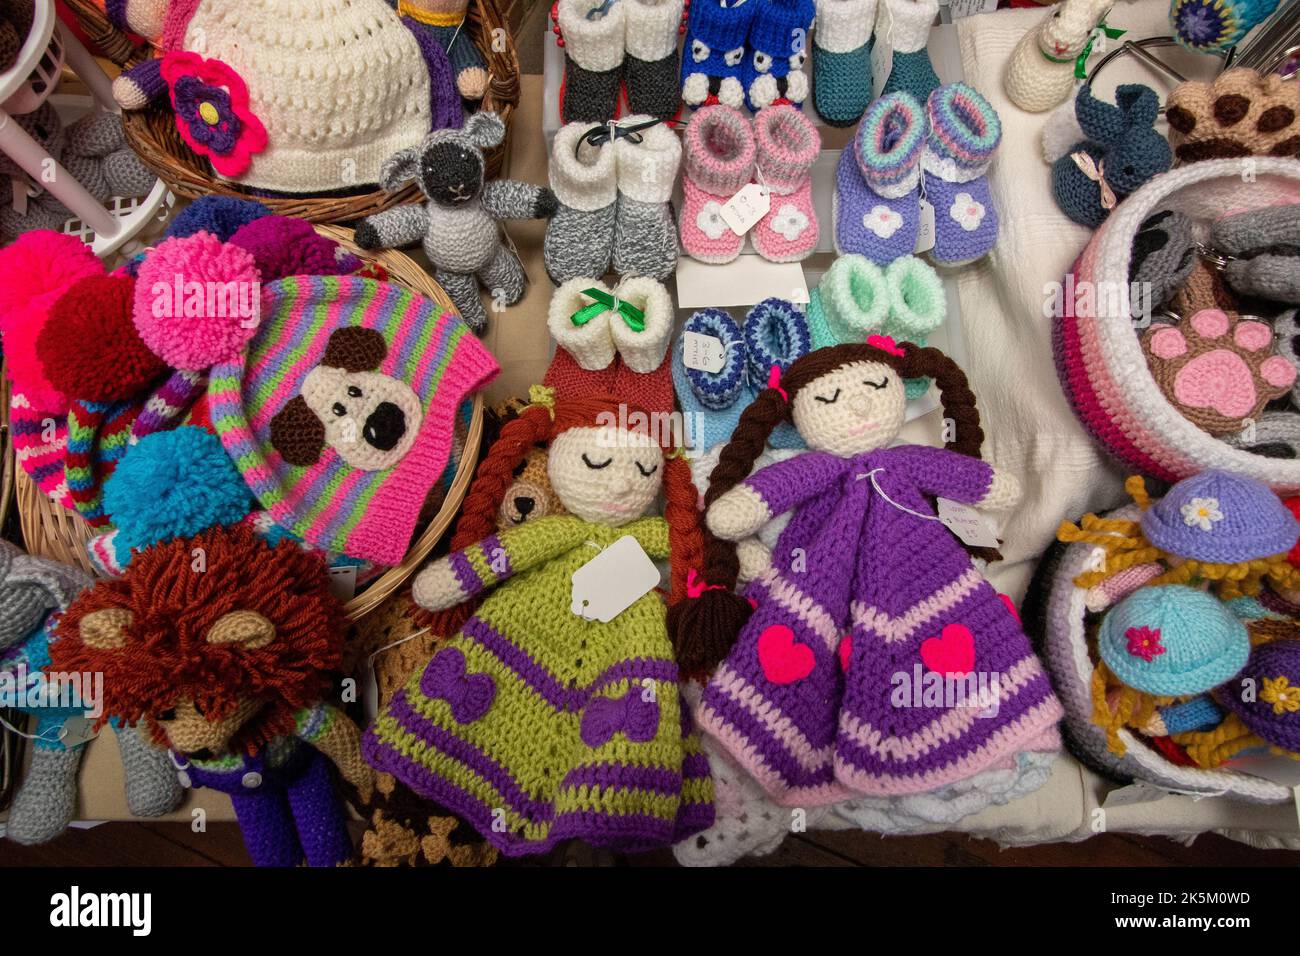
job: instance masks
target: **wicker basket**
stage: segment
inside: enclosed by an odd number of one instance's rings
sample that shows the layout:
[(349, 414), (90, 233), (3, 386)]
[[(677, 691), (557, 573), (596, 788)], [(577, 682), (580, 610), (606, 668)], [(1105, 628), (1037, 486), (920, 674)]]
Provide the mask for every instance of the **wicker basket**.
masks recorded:
[[(424, 561), (451, 524), (470, 485), (476, 466), (485, 423), (482, 393), (474, 395), (472, 416), (454, 477), (438, 509), (412, 543), (402, 563), (390, 568), (346, 604), (349, 621), (358, 621), (399, 590)], [(16, 488), (16, 503), (23, 540), (29, 553), (80, 567), (94, 574), (84, 544), (97, 532), (75, 513), (42, 494), (25, 470), (15, 467), (6, 429), (5, 468)], [(391, 280), (413, 289), (448, 309), (455, 309), (450, 299), (417, 262), (397, 251), (364, 252), (351, 241), (352, 232), (342, 227), (318, 225), (316, 230), (366, 260), (377, 262), (387, 270)], [(4, 402), (5, 423), (7, 424), (8, 402)]]
[[(216, 177), (208, 160), (195, 154), (183, 143), (170, 110), (152, 109), (123, 113), (126, 138), (143, 162), (178, 195), (190, 199), (212, 194), (258, 199), (279, 215), (301, 218), (320, 223), (342, 223), (355, 221), (396, 205), (417, 201), (421, 195), (414, 183), (393, 194), (377, 190), (354, 195), (321, 197), (298, 196), (264, 197)], [(489, 84), (480, 108), (498, 113), (508, 130), (504, 142), (485, 153), (487, 177), (501, 174), (508, 146), (511, 117), (520, 99), (520, 69), (514, 43), (497, 0), (470, 0), (465, 28), (488, 64)], [(107, 21), (104, 12), (91, 0), (64, 0), (80, 25), (109, 59), (119, 66), (131, 65), (152, 55), (151, 47), (133, 45), (128, 37)]]

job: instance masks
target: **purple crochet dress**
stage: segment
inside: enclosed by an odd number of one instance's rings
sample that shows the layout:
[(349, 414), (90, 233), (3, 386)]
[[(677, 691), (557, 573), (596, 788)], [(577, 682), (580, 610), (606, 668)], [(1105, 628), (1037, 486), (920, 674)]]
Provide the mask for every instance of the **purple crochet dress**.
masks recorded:
[(774, 515), (796, 509), (774, 552), (772, 568), (746, 590), (757, 606), (730, 655), (711, 678), (698, 709), (699, 723), (782, 805), (823, 805), (857, 795), (900, 795), (927, 792), (1009, 762), (1019, 751), (1059, 748), (1056, 724), (1064, 714), (1015, 614), (977, 570), (959, 541), (933, 517), (932, 494), (971, 504), (984, 498), (993, 473), (986, 462), (946, 450), (914, 445), (875, 451), (848, 460), (816, 451), (765, 467), (743, 483), (762, 497)]

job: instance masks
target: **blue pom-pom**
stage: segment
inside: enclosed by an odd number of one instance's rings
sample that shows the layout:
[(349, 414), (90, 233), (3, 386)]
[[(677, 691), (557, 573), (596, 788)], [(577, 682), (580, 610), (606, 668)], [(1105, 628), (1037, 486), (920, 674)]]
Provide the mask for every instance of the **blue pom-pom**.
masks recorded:
[(225, 243), (242, 225), (273, 214), (268, 207), (255, 201), (216, 195), (209, 195), (197, 199), (180, 212), (166, 230), (166, 237), (186, 237), (205, 230)]
[(175, 538), (192, 536), (213, 525), (238, 523), (250, 512), (250, 492), (218, 438), (201, 427), (189, 426), (150, 434), (129, 450), (103, 487), (104, 506), (119, 533), (114, 545), (124, 565), (131, 551)]

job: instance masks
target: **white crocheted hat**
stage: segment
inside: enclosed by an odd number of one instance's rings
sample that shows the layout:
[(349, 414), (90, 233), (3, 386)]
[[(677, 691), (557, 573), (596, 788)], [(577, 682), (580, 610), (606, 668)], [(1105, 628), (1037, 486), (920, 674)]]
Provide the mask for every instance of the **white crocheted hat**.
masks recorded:
[[(252, 150), (247, 168), (224, 176), (249, 187), (291, 193), (320, 193), (377, 183), (382, 162), (398, 150), (418, 144), (431, 128), (430, 75), (416, 38), (382, 0), (200, 0), (184, 29), (179, 49), (225, 65), (247, 88), (247, 110), (253, 117), (242, 125), (255, 130), (258, 120), (265, 130), (266, 148)], [(219, 112), (229, 103), (218, 96), (214, 104), (201, 101), (202, 117), (192, 123), (202, 135), (204, 119), (210, 126), (225, 119)]]

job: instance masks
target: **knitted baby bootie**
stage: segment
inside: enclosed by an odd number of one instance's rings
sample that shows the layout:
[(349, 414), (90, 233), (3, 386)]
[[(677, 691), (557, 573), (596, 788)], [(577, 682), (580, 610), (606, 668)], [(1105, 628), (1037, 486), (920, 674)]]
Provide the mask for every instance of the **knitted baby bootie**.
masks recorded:
[(1001, 126), (997, 113), (984, 97), (966, 84), (956, 83), (940, 87), (931, 94), (927, 102), (927, 119), (930, 127), (922, 160), (924, 170), (923, 193), (935, 210), (935, 244), (930, 256), (937, 262), (956, 264), (978, 259), (992, 248), (997, 239), (998, 217), (985, 173), (1001, 140)]
[(565, 74), (560, 94), (560, 108), (563, 122), (604, 122), (616, 116), (624, 63), (626, 38), (625, 3), (607, 0), (557, 0), (556, 22), (562, 35), (565, 58)]
[(733, 231), (721, 217), (721, 206), (753, 179), (756, 149), (752, 125), (744, 115), (729, 106), (715, 105), (701, 109), (691, 118), (684, 133), (684, 152), (683, 199), (679, 221), (682, 250), (688, 255), (703, 262), (723, 263), (733, 261), (743, 248), (744, 236)]
[[(574, 277), (602, 276), (608, 271), (613, 251), (618, 186), (615, 148), (603, 134), (605, 126), (571, 122), (562, 127), (554, 137), (549, 174), (550, 184), (560, 206), (547, 224), (544, 240), (544, 262), (549, 278), (558, 285)], [(588, 133), (598, 134), (590, 139)]]
[[(674, 387), (682, 415), (687, 444), (694, 452), (701, 453), (726, 442), (739, 418), (740, 411), (748, 402), (744, 340), (739, 325), (728, 312), (715, 308), (705, 308), (692, 313), (686, 320), (682, 333), (672, 345), (671, 368)], [(689, 367), (687, 363), (688, 342), (692, 336), (707, 336), (718, 340), (723, 364), (717, 371)]]
[(755, 250), (764, 258), (774, 262), (800, 261), (813, 253), (818, 241), (819, 227), (812, 199), (811, 169), (820, 152), (821, 142), (818, 132), (810, 119), (791, 105), (766, 107), (758, 112), (753, 121), (756, 146), (756, 178), (769, 189), (771, 200), (770, 211), (753, 229), (750, 235)]
[(816, 11), (813, 0), (748, 0), (759, 5), (748, 36), (749, 51), (742, 63), (741, 80), (749, 108), (756, 112), (764, 107), (787, 103), (801, 107), (808, 94), (808, 79), (802, 68), (807, 59), (811, 28)]
[(599, 394), (610, 394), (614, 386), (616, 353), (610, 327), (611, 318), (609, 304), (614, 300), (610, 288), (597, 279), (578, 277), (565, 282), (553, 293), (548, 312), (548, 329), (557, 344), (551, 363), (543, 377), (543, 385), (555, 390), (557, 399), (576, 398)]
[(818, 286), (810, 292), (807, 316), (813, 350), (851, 342), (864, 342), (871, 334), (881, 334), (890, 314), (892, 300), (883, 269), (862, 255), (850, 254), (839, 256), (823, 276)]
[(843, 150), (838, 163), (833, 211), (836, 252), (840, 254), (859, 253), (882, 265), (914, 251), (919, 231), (921, 159), (925, 144), (926, 120), (921, 104), (907, 92), (899, 91), (876, 100), (864, 115), (850, 147)]
[[(946, 293), (941, 279), (932, 266), (915, 256), (904, 256), (891, 263), (885, 271), (885, 280), (890, 300), (890, 313), (883, 332), (898, 341), (912, 342), (924, 346), (928, 336), (945, 321), (947, 314)], [(904, 379), (905, 395), (910, 400), (921, 397), (930, 387), (930, 378)]]
[[(748, 383), (754, 397), (764, 388), (773, 366), (783, 373), (797, 360), (808, 354), (812, 348), (807, 319), (803, 311), (784, 299), (770, 297), (756, 304), (745, 317), (741, 327), (745, 345)], [(790, 422), (785, 422), (772, 431), (767, 443), (773, 448), (803, 448), (807, 445)]]
[(873, 86), (871, 55), (877, 0), (816, 0), (816, 29), (812, 40), (813, 106), (824, 122), (831, 126), (846, 127), (858, 122), (872, 100)]
[(892, 55), (890, 72), (882, 92), (882, 96), (903, 89), (923, 103), (932, 91), (940, 85), (926, 48), (931, 27), (938, 14), (939, 0), (882, 0), (885, 14), (881, 31), (891, 44)]
[(624, 65), (624, 78), (630, 112), (667, 120), (675, 117), (680, 108), (681, 96), (678, 84), (679, 68), (677, 44), (683, 13), (683, 0), (618, 0), (625, 7), (626, 33), (626, 57)]
[(671, 412), (673, 408), (673, 390), (668, 348), (675, 318), (672, 298), (661, 283), (645, 276), (632, 276), (622, 280), (614, 291), (620, 312), (610, 315), (610, 332), (618, 354), (612, 394), (623, 401), (637, 405), (648, 412)]
[(691, 5), (688, 29), (683, 48), (681, 78), (683, 101), (693, 108), (720, 103), (737, 109), (744, 103), (745, 95), (740, 76), (742, 62), (747, 54), (746, 45), (755, 13), (759, 6), (758, 0), (696, 0)]
[[(669, 277), (675, 268), (678, 254), (677, 228), (669, 205), (681, 160), (682, 147), (678, 136), (668, 125), (660, 123), (615, 140), (614, 147), (618, 195), (614, 227), (613, 266), (618, 274), (648, 276), (661, 281)], [(621, 126), (633, 128), (651, 120), (645, 116), (633, 116), (623, 119)], [(676, 94), (675, 80), (671, 90)]]

